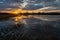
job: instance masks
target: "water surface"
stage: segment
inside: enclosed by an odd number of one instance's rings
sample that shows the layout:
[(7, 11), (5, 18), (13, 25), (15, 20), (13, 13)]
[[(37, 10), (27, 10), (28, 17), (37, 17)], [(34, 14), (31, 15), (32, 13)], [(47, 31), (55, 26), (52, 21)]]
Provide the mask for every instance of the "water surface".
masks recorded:
[[(21, 16), (11, 17), (5, 19), (5, 18), (0, 20), (0, 38), (1, 36), (0, 40), (18, 40), (18, 39), (21, 40), (27, 40), (25, 39), (29, 40), (27, 39), (32, 40), (37, 40), (35, 39), (41, 40), (48, 40), (46, 39), (51, 40), (60, 40), (60, 15), (30, 15), (25, 17), (28, 17), (26, 18), (21, 18)], [(14, 39), (14, 38), (15, 38), (16, 39)]]

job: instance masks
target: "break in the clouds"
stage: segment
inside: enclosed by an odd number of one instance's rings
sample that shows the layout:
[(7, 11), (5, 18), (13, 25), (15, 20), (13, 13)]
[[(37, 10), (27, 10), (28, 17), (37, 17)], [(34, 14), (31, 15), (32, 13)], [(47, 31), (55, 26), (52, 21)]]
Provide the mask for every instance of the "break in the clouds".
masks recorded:
[[(60, 0), (0, 0), (0, 10), (2, 10), (8, 8), (17, 8), (22, 7), (22, 8), (27, 10), (27, 9), (31, 10), (40, 9), (41, 8), (53, 6), (53, 7), (60, 7)], [(55, 9), (56, 9), (57, 8), (55, 8)]]

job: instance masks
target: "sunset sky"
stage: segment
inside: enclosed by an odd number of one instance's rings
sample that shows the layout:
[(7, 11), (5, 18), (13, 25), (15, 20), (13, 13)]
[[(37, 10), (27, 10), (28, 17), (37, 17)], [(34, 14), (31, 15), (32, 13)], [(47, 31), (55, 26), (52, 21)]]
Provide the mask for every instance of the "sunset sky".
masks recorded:
[[(60, 0), (0, 0), (0, 10), (12, 9), (19, 8), (19, 9), (22, 8), (27, 10), (31, 10), (42, 9), (42, 8), (45, 9), (45, 7), (52, 7), (51, 8), (52, 9), (59, 9), (60, 11)], [(48, 8), (46, 8), (48, 9), (50, 9)], [(53, 7), (54, 7), (55, 8), (53, 8)]]

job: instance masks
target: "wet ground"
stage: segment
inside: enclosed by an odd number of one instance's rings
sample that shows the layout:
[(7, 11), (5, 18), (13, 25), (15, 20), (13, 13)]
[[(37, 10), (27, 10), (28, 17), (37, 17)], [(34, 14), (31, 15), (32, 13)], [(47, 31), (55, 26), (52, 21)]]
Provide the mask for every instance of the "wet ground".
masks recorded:
[(21, 17), (19, 16), (14, 17), (0, 18), (0, 40), (60, 40), (60, 15), (34, 15), (31, 17), (26, 16), (28, 17), (26, 18), (21, 19)]

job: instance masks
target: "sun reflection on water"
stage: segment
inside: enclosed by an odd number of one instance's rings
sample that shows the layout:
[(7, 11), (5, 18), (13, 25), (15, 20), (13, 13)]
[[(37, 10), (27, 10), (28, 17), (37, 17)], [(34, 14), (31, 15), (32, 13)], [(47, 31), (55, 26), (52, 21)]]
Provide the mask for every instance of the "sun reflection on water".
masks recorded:
[(23, 16), (17, 16), (13, 18), (16, 26), (17, 25), (21, 22), (20, 21), (26, 18), (32, 18), (30, 17), (34, 18), (30, 15), (28, 16), (21, 15)]
[(27, 16), (25, 16), (21, 15), (23, 16), (18, 16), (14, 17), (15, 26), (16, 25), (17, 25), (21, 22), (19, 21), (25, 18), (27, 18)]

